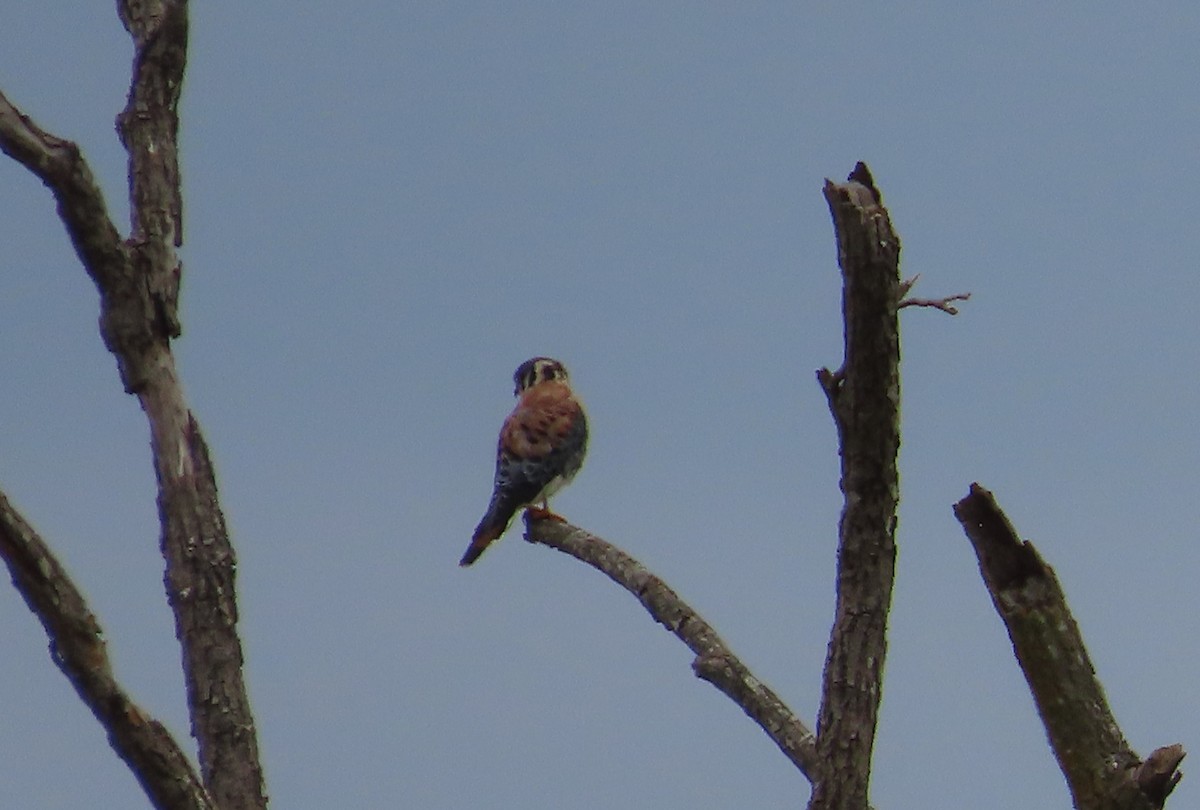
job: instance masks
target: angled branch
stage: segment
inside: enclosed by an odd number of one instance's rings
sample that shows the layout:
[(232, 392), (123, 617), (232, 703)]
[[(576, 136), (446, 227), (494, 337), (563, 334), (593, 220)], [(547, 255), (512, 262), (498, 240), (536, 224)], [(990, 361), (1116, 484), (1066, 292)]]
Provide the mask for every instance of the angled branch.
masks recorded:
[(827, 181), (823, 190), (833, 218), (844, 285), (845, 358), (838, 372), (823, 369), (817, 373), (836, 425), (841, 451), (841, 487), (845, 499), (839, 527), (836, 613), (825, 664), (818, 732), (819, 773), (809, 805), (810, 809), (867, 808), (871, 758), (879, 708), (896, 550), (894, 541), (898, 495), (897, 455), (899, 444), (899, 353), (898, 320), (900, 243), (868, 168), (859, 162), (845, 184)]
[(692, 667), (696, 676), (712, 684), (731, 699), (760, 726), (785, 755), (812, 781), (817, 771), (817, 751), (813, 735), (772, 690), (753, 675), (725, 644), (710, 625), (659, 578), (621, 549), (577, 527), (551, 519), (532, 519), (527, 511), (525, 538), (561, 551), (593, 567), (630, 592), (646, 609), (654, 620), (665, 627), (689, 647), (695, 655)]
[(106, 731), (112, 746), (133, 773), (154, 806), (162, 810), (214, 810), (215, 806), (189, 761), (162, 724), (149, 716), (130, 699), (113, 675), (101, 629), (84, 598), (42, 539), (0, 492), (0, 552), (18, 591), (46, 629), (52, 658)]
[(1111, 712), (1080, 633), (1052, 568), (1044, 562), (1030, 542), (1023, 543), (989, 491), (973, 483), (967, 496), (953, 506), (955, 514), (975, 549), (984, 583), (1007, 630), (1019, 664), (1028, 683), (1056, 757), (1068, 783), (1077, 809), (1144, 810), (1161, 807), (1181, 776), (1176, 770), (1184, 755), (1181, 745), (1162, 747), (1143, 763), (1127, 743)]
[(56, 198), (58, 211), (80, 260), (94, 277), (110, 278), (122, 274), (129, 263), (129, 254), (109, 216), (103, 196), (88, 165), (76, 144), (46, 132), (24, 114), (0, 91), (0, 150), (27, 168), (47, 186)]

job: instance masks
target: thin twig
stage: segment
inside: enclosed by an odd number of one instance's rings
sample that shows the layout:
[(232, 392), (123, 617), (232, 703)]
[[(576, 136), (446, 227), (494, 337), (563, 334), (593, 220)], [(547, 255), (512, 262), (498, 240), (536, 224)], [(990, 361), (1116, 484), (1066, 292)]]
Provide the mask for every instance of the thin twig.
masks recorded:
[(911, 298), (906, 298), (899, 303), (898, 308), (915, 307), (924, 307), (935, 308), (945, 312), (951, 315), (955, 315), (959, 312), (958, 308), (952, 305), (951, 302), (956, 301), (969, 301), (971, 293), (963, 293), (949, 296), (939, 299)]
[(957, 307), (952, 306), (953, 301), (970, 301), (971, 293), (964, 293), (956, 294), (937, 299), (929, 298), (916, 298), (906, 297), (922, 276), (918, 273), (909, 279), (901, 282), (899, 293), (900, 301), (897, 308), (914, 307), (924, 307), (935, 308), (955, 316), (959, 311)]

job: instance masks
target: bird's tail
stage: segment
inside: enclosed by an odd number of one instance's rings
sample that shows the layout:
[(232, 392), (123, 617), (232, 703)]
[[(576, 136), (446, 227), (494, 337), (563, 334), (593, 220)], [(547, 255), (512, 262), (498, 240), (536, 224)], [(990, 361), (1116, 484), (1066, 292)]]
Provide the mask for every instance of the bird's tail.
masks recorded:
[(507, 528), (516, 508), (505, 508), (507, 504), (493, 503), (475, 530), (470, 544), (460, 561), (460, 566), (468, 566), (477, 560), (491, 543), (501, 536)]
[(501, 535), (505, 527), (481, 527), (474, 535), (468, 548), (461, 559), (459, 565), (464, 567), (470, 565), (478, 559), (490, 544)]

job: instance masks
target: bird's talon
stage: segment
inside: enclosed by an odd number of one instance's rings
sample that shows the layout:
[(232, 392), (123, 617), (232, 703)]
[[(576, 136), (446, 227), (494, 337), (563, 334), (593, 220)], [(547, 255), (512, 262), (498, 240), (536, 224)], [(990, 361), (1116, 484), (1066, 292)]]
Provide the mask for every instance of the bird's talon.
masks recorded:
[(562, 523), (567, 523), (565, 519), (546, 508), (534, 506), (531, 506), (526, 508), (526, 514), (528, 519), (533, 521), (546, 520)]

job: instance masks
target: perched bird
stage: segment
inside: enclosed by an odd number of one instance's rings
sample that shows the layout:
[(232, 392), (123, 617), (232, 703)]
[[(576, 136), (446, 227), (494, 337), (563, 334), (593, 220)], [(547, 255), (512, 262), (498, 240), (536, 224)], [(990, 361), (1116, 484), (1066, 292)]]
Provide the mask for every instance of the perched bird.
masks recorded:
[(517, 404), (502, 426), (498, 444), (493, 493), (486, 512), (476, 529), (470, 544), (460, 562), (463, 567), (472, 564), (493, 541), (503, 534), (519, 508), (534, 505), (547, 514), (547, 500), (576, 475), (583, 463), (588, 435), (585, 412), (569, 386), (567, 371), (561, 363), (551, 358), (535, 357), (521, 364), (514, 375)]

